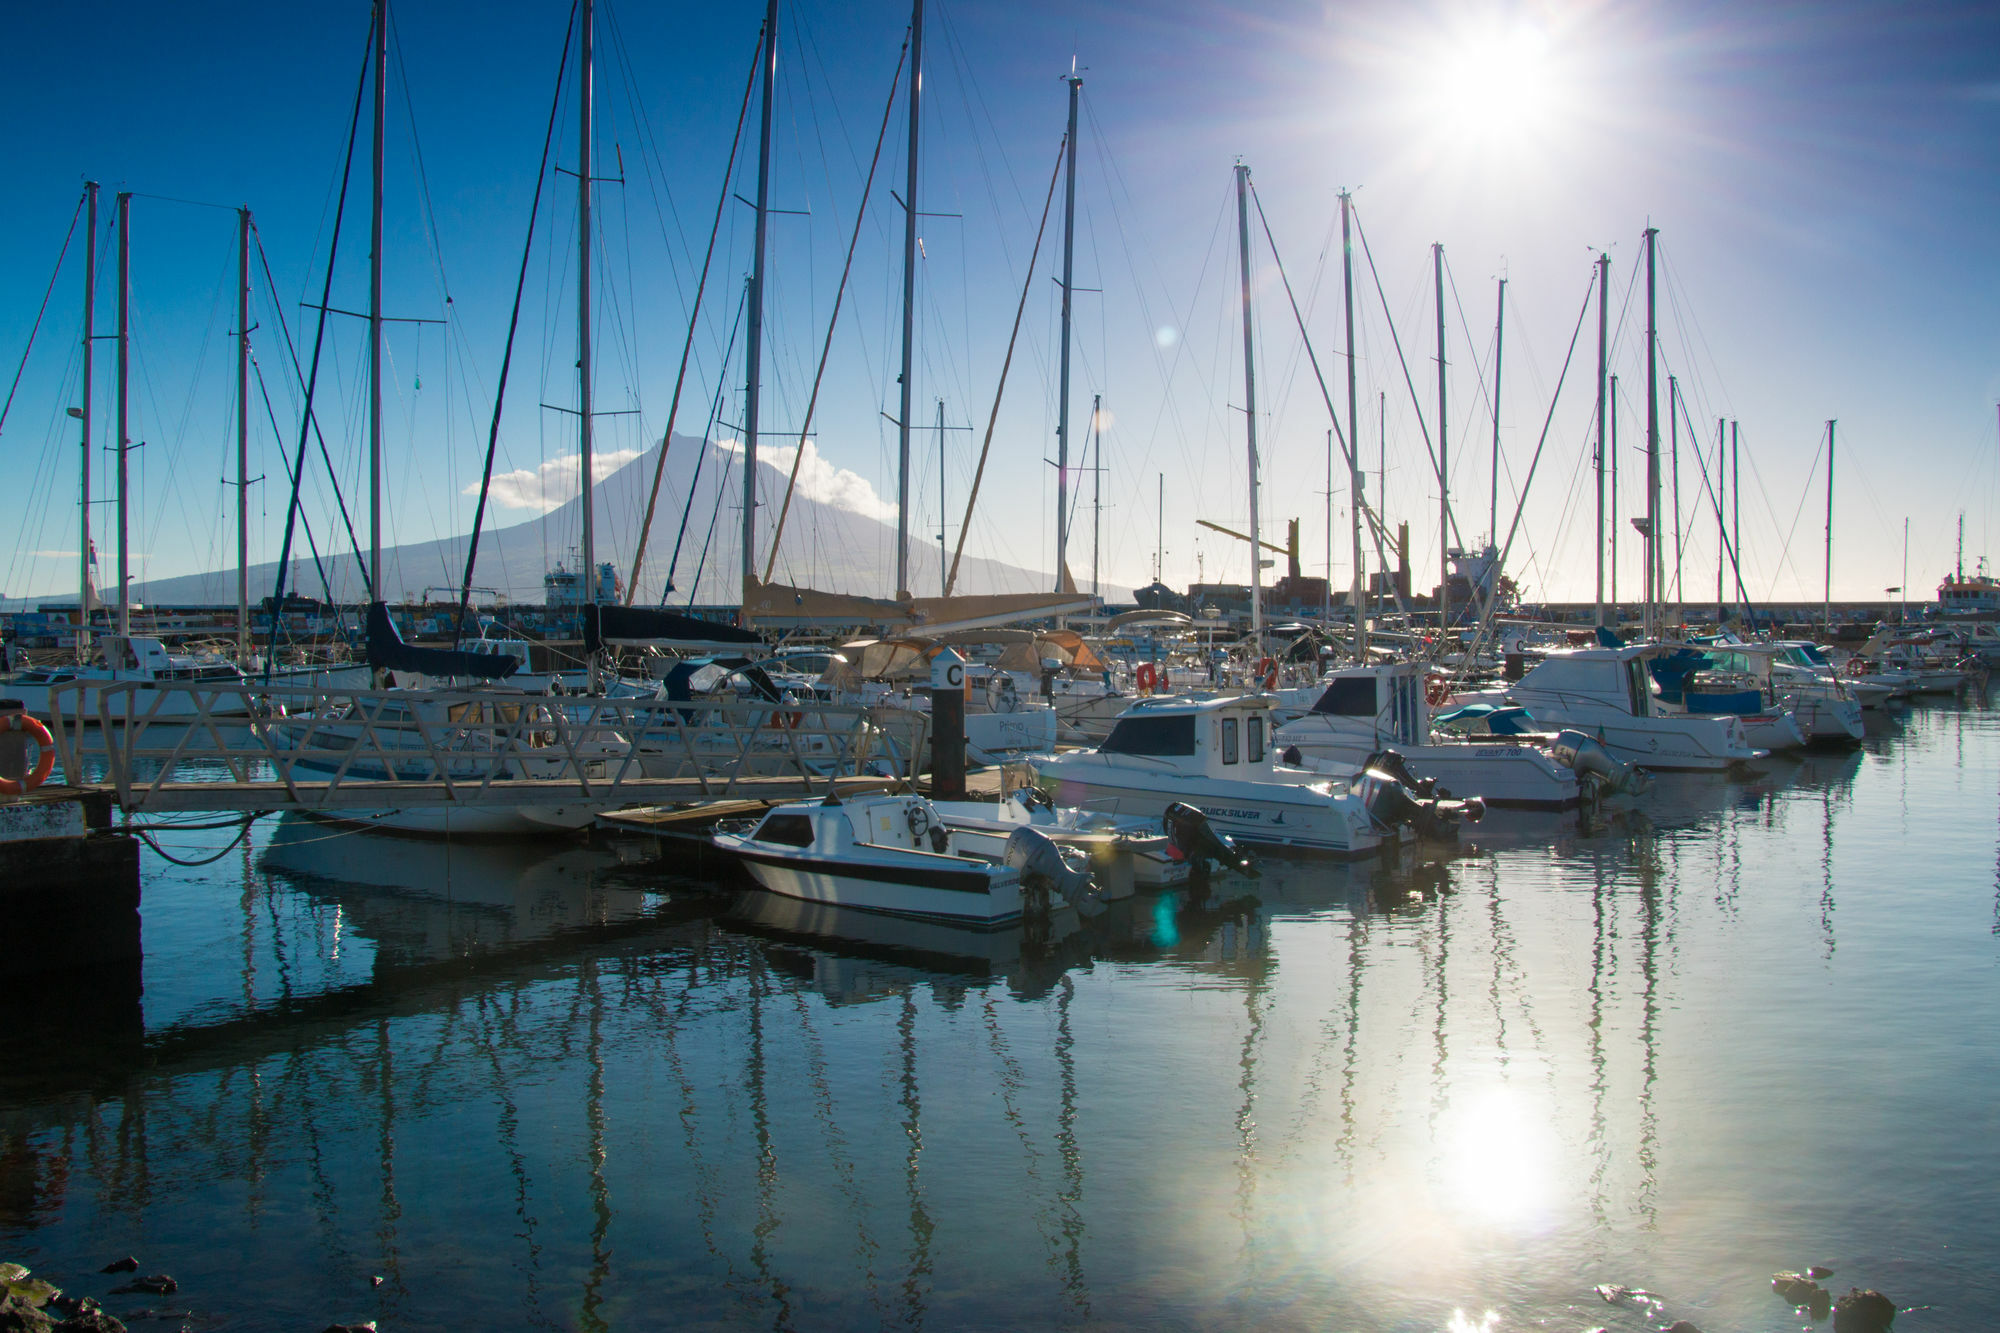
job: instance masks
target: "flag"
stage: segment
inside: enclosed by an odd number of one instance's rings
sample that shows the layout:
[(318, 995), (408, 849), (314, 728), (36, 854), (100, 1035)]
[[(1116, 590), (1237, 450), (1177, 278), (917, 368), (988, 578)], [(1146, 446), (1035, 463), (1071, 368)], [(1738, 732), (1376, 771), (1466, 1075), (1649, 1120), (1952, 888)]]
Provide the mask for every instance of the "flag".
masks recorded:
[(94, 568), (98, 566), (98, 555), (95, 543), (94, 538), (90, 538), (88, 545), (90, 566)]

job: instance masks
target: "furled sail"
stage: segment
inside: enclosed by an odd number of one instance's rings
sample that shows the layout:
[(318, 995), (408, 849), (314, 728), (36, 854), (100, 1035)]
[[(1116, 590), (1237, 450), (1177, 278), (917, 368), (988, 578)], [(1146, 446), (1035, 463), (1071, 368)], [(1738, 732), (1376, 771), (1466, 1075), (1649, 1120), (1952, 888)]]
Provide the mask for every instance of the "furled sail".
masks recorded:
[(507, 677), (518, 669), (519, 660), (508, 654), (489, 654), (420, 647), (404, 643), (383, 602), (369, 603), (366, 624), (366, 641), (368, 661), (371, 667), (441, 677), (468, 677), (489, 680)]

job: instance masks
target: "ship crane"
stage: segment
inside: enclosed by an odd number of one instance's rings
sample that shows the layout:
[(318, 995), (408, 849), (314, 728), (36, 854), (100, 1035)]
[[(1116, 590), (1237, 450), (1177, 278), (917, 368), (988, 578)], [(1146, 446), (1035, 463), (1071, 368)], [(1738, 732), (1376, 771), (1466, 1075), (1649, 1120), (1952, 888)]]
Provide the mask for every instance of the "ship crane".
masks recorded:
[[(1256, 546), (1287, 557), (1288, 576), (1296, 581), (1301, 575), (1299, 552), (1299, 520), (1287, 520), (1287, 543), (1284, 547), (1261, 539), (1255, 541)], [(1207, 520), (1196, 520), (1198, 525), (1245, 542), (1253, 541), (1248, 535)]]

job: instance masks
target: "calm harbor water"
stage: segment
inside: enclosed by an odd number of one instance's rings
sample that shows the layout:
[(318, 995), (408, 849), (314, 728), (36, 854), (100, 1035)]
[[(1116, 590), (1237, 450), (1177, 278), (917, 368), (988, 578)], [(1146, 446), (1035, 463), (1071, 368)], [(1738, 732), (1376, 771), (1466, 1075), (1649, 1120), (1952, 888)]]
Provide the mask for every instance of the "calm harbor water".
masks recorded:
[[(1752, 782), (1667, 777), (1637, 811), (1597, 821), (1492, 822), (1444, 865), (1284, 863), (1206, 905), (1143, 897), (1051, 940), (817, 918), (781, 900), (727, 891), (627, 847), (447, 847), (269, 819), (215, 864), (187, 869), (145, 854), (144, 970), (16, 1021), (0, 1089), (0, 1255), (100, 1295), (99, 1266), (126, 1252), (181, 1281), (170, 1307), (195, 1328), (309, 1328), (372, 1317), (385, 1329), (725, 1327), (1244, 1327), (1407, 1330), (1795, 1329), (1804, 1323), (1768, 1290), (1771, 1272), (1819, 1262), (1898, 1301), (1900, 1330), (2000, 1328), (2000, 712), (1971, 697), (1899, 710), (1860, 750), (1783, 763)], [(182, 858), (221, 849), (228, 832), (162, 838)], [(1603, 1301), (1597, 1283), (1642, 1288), (1658, 1299)]]

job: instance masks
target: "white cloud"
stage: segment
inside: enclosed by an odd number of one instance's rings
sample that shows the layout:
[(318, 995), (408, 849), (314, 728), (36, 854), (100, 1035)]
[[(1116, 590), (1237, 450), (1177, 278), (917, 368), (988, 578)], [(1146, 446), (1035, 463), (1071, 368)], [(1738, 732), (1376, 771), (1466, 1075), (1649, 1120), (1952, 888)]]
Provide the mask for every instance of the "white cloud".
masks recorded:
[[(532, 510), (541, 513), (551, 512), (579, 493), (580, 454), (566, 454), (547, 461), (532, 469), (521, 469), (493, 476), (490, 493), (493, 503), (503, 508)], [(602, 482), (621, 467), (640, 456), (640, 451), (627, 449), (595, 454), (592, 469), (595, 481)], [(464, 495), (476, 496), (481, 488), (476, 482), (463, 488)]]
[[(852, 471), (835, 466), (824, 459), (812, 441), (804, 443), (805, 457), (798, 470), (797, 492), (805, 498), (877, 520), (893, 522), (896, 515), (895, 505), (882, 499), (867, 479)], [(759, 462), (777, 470), (784, 477), (789, 477), (798, 452), (797, 446), (767, 447), (759, 451)], [(718, 447), (734, 455), (741, 455), (741, 444), (736, 441), (723, 441)]]

